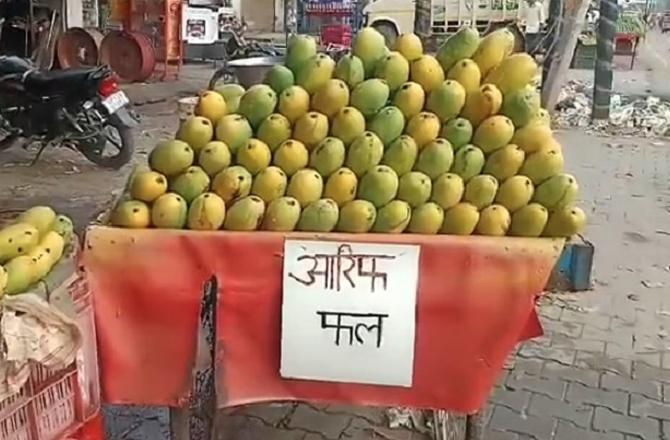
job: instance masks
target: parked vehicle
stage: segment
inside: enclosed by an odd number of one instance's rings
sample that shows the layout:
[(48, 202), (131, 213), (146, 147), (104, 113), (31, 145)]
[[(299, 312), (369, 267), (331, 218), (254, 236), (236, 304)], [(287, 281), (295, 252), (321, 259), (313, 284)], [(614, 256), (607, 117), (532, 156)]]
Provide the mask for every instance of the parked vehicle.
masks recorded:
[(670, 31), (670, 12), (664, 12), (661, 17), (660, 24), (661, 32), (664, 33)]
[[(106, 66), (92, 68), (45, 71), (36, 70), (29, 60), (16, 57), (0, 57), (0, 150), (19, 144), (25, 148), (36, 145), (40, 147), (35, 162), (45, 148), (63, 146), (78, 150), (90, 161), (106, 168), (119, 168), (131, 159), (134, 151), (132, 128), (137, 125), (136, 117), (129, 108), (129, 99), (123, 91), (119, 90), (117, 82), (110, 68)], [(111, 155), (106, 153), (111, 149)]]

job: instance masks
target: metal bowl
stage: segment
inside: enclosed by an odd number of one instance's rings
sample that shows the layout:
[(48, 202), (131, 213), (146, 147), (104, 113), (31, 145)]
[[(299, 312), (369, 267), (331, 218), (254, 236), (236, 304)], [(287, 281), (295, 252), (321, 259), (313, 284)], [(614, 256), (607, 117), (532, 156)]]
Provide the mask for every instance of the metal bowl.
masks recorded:
[(247, 89), (253, 85), (262, 83), (266, 73), (275, 65), (283, 63), (283, 57), (255, 57), (251, 58), (238, 59), (228, 62), (227, 67), (234, 71), (239, 83)]

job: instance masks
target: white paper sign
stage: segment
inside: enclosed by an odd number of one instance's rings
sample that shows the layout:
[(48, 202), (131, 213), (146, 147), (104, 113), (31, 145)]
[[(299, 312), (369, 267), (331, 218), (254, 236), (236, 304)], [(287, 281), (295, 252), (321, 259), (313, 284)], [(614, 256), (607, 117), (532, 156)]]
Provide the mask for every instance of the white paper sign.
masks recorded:
[(286, 240), (284, 250), (281, 363), (280, 376), (287, 378), (411, 387), (413, 371), (415, 338), (416, 298), (420, 247), (415, 245), (406, 245)]

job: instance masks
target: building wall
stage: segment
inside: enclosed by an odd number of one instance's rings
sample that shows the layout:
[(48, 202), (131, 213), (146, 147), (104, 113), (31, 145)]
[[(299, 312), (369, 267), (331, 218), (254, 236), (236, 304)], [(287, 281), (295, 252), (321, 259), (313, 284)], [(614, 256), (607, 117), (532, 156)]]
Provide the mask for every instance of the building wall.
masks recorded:
[(274, 31), (275, 21), (275, 0), (245, 0), (241, 2), (241, 16), (247, 23), (250, 31), (263, 32), (270, 32)]

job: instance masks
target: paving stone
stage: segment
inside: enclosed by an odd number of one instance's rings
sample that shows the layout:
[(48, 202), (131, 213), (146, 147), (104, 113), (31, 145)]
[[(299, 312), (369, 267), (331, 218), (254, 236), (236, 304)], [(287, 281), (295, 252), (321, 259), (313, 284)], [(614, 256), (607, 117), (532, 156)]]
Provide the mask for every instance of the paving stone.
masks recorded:
[(529, 391), (507, 389), (503, 387), (504, 388), (498, 388), (493, 394), (490, 400), (497, 405), (501, 405), (519, 412), (523, 412), (526, 408), (530, 400), (531, 394)]
[(568, 402), (580, 405), (587, 404), (597, 406), (603, 406), (615, 412), (626, 414), (628, 410), (628, 406), (629, 394), (621, 391), (610, 391), (592, 387), (588, 387), (578, 383), (570, 383), (567, 392), (565, 399)]
[(524, 390), (554, 398), (562, 398), (567, 384), (560, 380), (543, 378), (535, 376), (523, 375), (510, 375), (506, 388), (510, 390)]
[(567, 319), (565, 314), (569, 312), (568, 310), (565, 310), (562, 316), (560, 321), (552, 322), (548, 327), (551, 332), (555, 334), (560, 334), (569, 337), (575, 338), (579, 338), (583, 336), (584, 327), (584, 323), (581, 321), (574, 321)]
[(642, 379), (634, 380), (630, 378), (606, 373), (601, 376), (601, 388), (607, 390), (624, 391), (643, 395), (653, 399), (660, 400), (662, 399), (662, 389), (660, 383)]
[(547, 320), (556, 321), (560, 320), (564, 308), (554, 304), (541, 304), (539, 308), (539, 313), (542, 320)]
[(493, 413), (490, 424), (490, 429), (494, 430), (510, 432), (528, 436), (536, 440), (546, 440), (552, 438), (555, 422), (554, 420), (548, 417), (523, 416), (503, 406), (496, 406)]
[(661, 435), (660, 428), (660, 421), (649, 418), (641, 418), (617, 414), (603, 407), (596, 407), (593, 423), (594, 428), (598, 431), (605, 432), (616, 432), (640, 437), (645, 440), (655, 440), (659, 439)]
[(585, 429), (589, 428), (591, 417), (592, 417), (593, 407), (586, 406), (575, 403), (570, 404), (558, 398), (552, 398), (542, 395), (534, 394), (531, 399), (528, 409), (529, 414), (537, 416), (547, 416), (568, 421), (576, 425)]
[(629, 359), (618, 359), (609, 357), (604, 355), (586, 352), (577, 352), (575, 363), (575, 366), (582, 368), (587, 368), (601, 373), (608, 372), (626, 376), (630, 376), (632, 372), (632, 367), (633, 361)]
[(579, 351), (587, 352), (604, 353), (605, 349), (605, 342), (600, 340), (580, 338), (574, 338), (560, 334), (555, 334), (552, 339), (552, 346), (563, 348), (568, 348)]
[(595, 371), (583, 368), (579, 368), (572, 366), (567, 366), (553, 362), (546, 362), (540, 376), (548, 378), (557, 378), (566, 381), (573, 382), (577, 382), (588, 386), (597, 387), (599, 382), (599, 373)]
[(341, 433), (348, 427), (351, 422), (352, 416), (347, 414), (337, 415), (332, 415), (319, 411), (314, 408), (307, 405), (301, 404), (296, 409), (286, 424), (289, 429), (298, 429), (307, 432), (318, 432), (323, 434), (327, 439), (338, 439)]
[(523, 358), (541, 359), (547, 361), (553, 361), (565, 364), (566, 365), (572, 365), (575, 358), (575, 350), (563, 347), (544, 346), (537, 344), (530, 344), (524, 343), (517, 355)]
[(273, 403), (269, 404), (265, 404), (247, 405), (238, 409), (235, 413), (238, 414), (245, 415), (258, 418), (271, 425), (278, 425), (289, 413), (295, 409), (296, 404), (290, 403)]
[(649, 365), (644, 362), (634, 362), (633, 367), (633, 377), (636, 379), (653, 380), (662, 381), (660, 382), (670, 383), (670, 369), (660, 368), (654, 367)]
[(555, 436), (553, 440), (625, 440), (624, 434), (609, 432), (611, 433), (600, 433), (585, 429), (580, 428), (565, 422), (559, 421)]
[(363, 419), (371, 424), (381, 425), (386, 422), (385, 408), (344, 405), (324, 405), (322, 409), (326, 414), (343, 415), (347, 415)]
[(490, 429), (486, 429), (484, 433), (484, 440), (519, 440), (519, 436), (517, 434), (510, 432), (499, 431)]
[(670, 404), (656, 401), (639, 395), (631, 394), (630, 415), (641, 417), (645, 416), (670, 421)]
[[(564, 310), (561, 316), (561, 321), (566, 322), (587, 324), (585, 326), (596, 328), (603, 330), (610, 330), (611, 316), (602, 313), (592, 312), (578, 312), (570, 310)], [(581, 336), (580, 332), (579, 336)]]
[[(284, 440), (305, 440), (307, 432), (297, 429), (282, 429), (263, 423), (260, 419), (252, 418), (248, 418), (246, 423), (234, 429), (229, 428), (224, 431), (218, 431), (222, 433), (217, 440), (257, 440), (261, 439)], [(318, 436), (310, 440), (323, 440), (328, 437)], [(235, 416), (239, 418), (244, 416)]]

